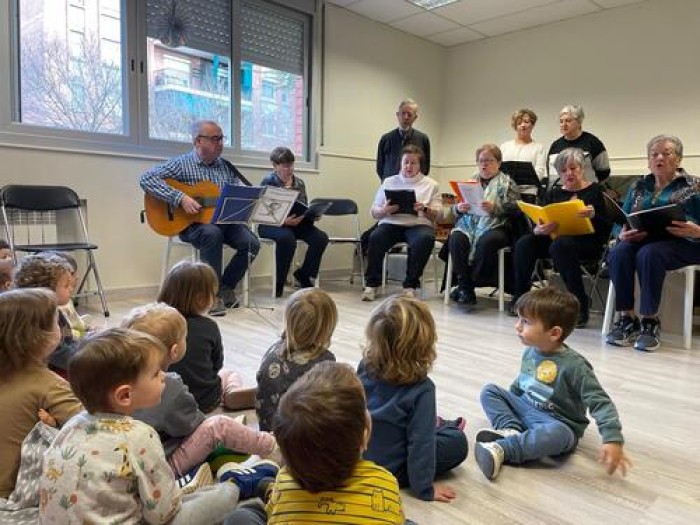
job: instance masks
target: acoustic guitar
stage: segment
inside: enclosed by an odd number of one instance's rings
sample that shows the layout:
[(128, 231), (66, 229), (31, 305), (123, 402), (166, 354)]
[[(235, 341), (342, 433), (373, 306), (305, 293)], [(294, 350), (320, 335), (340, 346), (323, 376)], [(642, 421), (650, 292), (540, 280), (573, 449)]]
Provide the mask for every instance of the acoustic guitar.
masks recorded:
[(175, 189), (181, 191), (199, 203), (202, 207), (197, 214), (188, 214), (180, 207), (173, 208), (170, 204), (145, 193), (144, 198), (144, 206), (146, 218), (149, 225), (156, 233), (166, 236), (173, 236), (178, 234), (193, 223), (200, 223), (207, 224), (211, 222), (220, 193), (219, 187), (211, 181), (203, 181), (193, 185), (188, 185), (167, 177), (164, 182)]

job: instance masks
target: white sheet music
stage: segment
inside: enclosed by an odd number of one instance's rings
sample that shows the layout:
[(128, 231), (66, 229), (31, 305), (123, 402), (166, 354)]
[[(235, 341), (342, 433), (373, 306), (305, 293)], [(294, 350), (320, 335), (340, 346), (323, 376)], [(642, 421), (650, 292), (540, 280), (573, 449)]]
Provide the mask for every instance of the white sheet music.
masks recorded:
[(266, 186), (265, 192), (261, 197), (258, 204), (250, 220), (255, 223), (280, 226), (288, 215), (289, 211), (299, 195), (299, 191), (271, 186)]
[(481, 208), (481, 204), (484, 200), (484, 194), (482, 185), (478, 182), (457, 182), (461, 194), (465, 202), (470, 205), (469, 213), (476, 216), (484, 216), (489, 215), (487, 211)]

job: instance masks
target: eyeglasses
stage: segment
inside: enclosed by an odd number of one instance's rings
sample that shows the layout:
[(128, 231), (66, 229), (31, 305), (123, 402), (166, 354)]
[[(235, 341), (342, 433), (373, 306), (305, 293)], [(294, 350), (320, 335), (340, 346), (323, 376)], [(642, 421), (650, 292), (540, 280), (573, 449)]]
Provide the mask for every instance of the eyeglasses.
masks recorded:
[(225, 135), (216, 135), (210, 136), (202, 135), (198, 135), (198, 138), (202, 138), (207, 139), (213, 142), (221, 142), (225, 141)]
[(498, 161), (494, 158), (487, 158), (485, 159), (479, 158), (477, 161), (478, 164), (489, 164), (497, 162)]
[(673, 151), (669, 150), (665, 151), (659, 151), (653, 152), (653, 151), (649, 153), (649, 158), (655, 158), (659, 156), (660, 155), (664, 158), (669, 158), (667, 157), (675, 156), (677, 154)]

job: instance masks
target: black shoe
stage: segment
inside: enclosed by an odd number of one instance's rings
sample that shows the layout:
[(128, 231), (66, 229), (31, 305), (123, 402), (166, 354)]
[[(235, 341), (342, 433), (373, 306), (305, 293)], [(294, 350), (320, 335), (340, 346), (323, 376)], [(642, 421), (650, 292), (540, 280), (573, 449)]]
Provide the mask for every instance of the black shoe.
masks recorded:
[(511, 300), (513, 301), (510, 301), (507, 307), (507, 315), (511, 317), (518, 317), (518, 314), (516, 308), (515, 309), (516, 300)]
[(586, 328), (588, 324), (589, 320), (589, 313), (587, 312), (581, 312), (578, 319), (576, 324), (576, 328), (581, 329)]
[(222, 287), (218, 294), (226, 308), (236, 308), (239, 306), (239, 302), (237, 298), (233, 289), (226, 287)]
[(314, 286), (309, 276), (303, 275), (298, 268), (293, 274), (294, 279), (298, 282), (298, 286), (301, 288), (308, 288)]
[(476, 305), (477, 303), (475, 292), (471, 289), (461, 288), (458, 294), (456, 300), (458, 304), (469, 305)]
[(652, 352), (658, 349), (660, 345), (660, 323), (658, 319), (652, 318), (643, 318), (640, 323), (641, 327), (639, 336), (634, 344), (634, 349), (641, 351)]
[(282, 286), (278, 285), (276, 287), (275, 293), (275, 297), (278, 298), (282, 297), (284, 290), (284, 286), (282, 283)]

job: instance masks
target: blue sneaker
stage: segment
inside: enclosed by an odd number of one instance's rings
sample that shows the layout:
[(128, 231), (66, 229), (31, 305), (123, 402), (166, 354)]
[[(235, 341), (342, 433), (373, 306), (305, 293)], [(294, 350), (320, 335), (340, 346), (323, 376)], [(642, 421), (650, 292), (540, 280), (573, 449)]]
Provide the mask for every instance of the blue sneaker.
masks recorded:
[(248, 467), (234, 464), (230, 464), (222, 466), (217, 474), (217, 476), (220, 482), (230, 482), (234, 483), (239, 487), (241, 500), (261, 496), (260, 489), (265, 489), (269, 484), (267, 478), (276, 478), (279, 468), (274, 462), (267, 460), (262, 460)]

